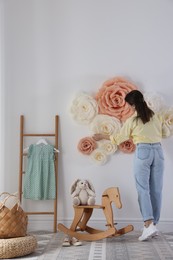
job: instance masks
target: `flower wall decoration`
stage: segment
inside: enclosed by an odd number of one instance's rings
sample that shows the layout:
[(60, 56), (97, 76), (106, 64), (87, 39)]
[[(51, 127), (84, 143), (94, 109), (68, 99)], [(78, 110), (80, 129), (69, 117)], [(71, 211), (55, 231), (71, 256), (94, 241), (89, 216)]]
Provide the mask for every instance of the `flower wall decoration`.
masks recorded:
[(111, 141), (107, 140), (100, 140), (98, 143), (98, 149), (99, 147), (101, 151), (102, 150), (108, 155), (109, 155), (113, 154), (117, 151), (118, 147), (117, 145), (112, 143)]
[(120, 144), (118, 147), (122, 152), (127, 153), (131, 153), (135, 151), (136, 147), (132, 140), (133, 139), (130, 139)]
[(89, 124), (98, 113), (98, 105), (95, 99), (91, 96), (85, 93), (79, 93), (73, 101), (70, 112), (74, 120), (81, 124)]
[(161, 96), (154, 92), (146, 92), (142, 95), (144, 95), (144, 98), (148, 106), (153, 112), (157, 113), (161, 112), (164, 108), (165, 107), (164, 100)]
[[(128, 154), (135, 152), (136, 147), (132, 139), (127, 140), (119, 145), (112, 144), (110, 140), (104, 140), (96, 141), (91, 137), (94, 134), (105, 134), (107, 135), (118, 134), (125, 121), (134, 113), (134, 109), (125, 102), (125, 98), (126, 94), (135, 89), (139, 89), (134, 84), (121, 77), (115, 77), (104, 82), (94, 97), (84, 92), (81, 93), (76, 96), (72, 103), (70, 112), (75, 121), (80, 124), (87, 125), (91, 133), (91, 136), (84, 137), (79, 142), (77, 146), (79, 152), (90, 157), (93, 162), (98, 165), (104, 165), (108, 161), (110, 157), (118, 151)], [(154, 92), (145, 92), (143, 95), (148, 107), (152, 109), (155, 113), (159, 113), (164, 118), (163, 133), (163, 137), (168, 137), (173, 135), (173, 107), (166, 107), (163, 98)]]
[(134, 112), (124, 99), (127, 93), (135, 89), (137, 89), (137, 87), (131, 83), (121, 77), (116, 77), (103, 83), (102, 87), (101, 87), (96, 96), (96, 99), (98, 103), (99, 109), (99, 113), (102, 114), (106, 114), (110, 116), (115, 116), (113, 117), (120, 119), (118, 120), (124, 121), (131, 116)]
[(95, 141), (96, 140), (94, 140), (90, 137), (87, 137), (83, 138), (79, 141), (78, 146), (78, 150), (82, 153), (88, 155), (89, 155), (96, 149), (97, 145)]
[(98, 133), (110, 135), (116, 133), (118, 133), (121, 127), (121, 122), (116, 118), (111, 116), (105, 115), (98, 114), (100, 115), (96, 115), (96, 116), (91, 123), (89, 127), (92, 132), (94, 133)]
[(97, 149), (99, 148), (96, 149), (92, 152), (90, 157), (95, 164), (99, 165), (103, 165), (108, 161), (108, 157), (105, 151), (101, 149)]
[(162, 132), (163, 137), (170, 137), (168, 136), (173, 135), (173, 107), (169, 107), (171, 108), (166, 108), (163, 112), (162, 110), (162, 114), (161, 114), (164, 119), (163, 134)]

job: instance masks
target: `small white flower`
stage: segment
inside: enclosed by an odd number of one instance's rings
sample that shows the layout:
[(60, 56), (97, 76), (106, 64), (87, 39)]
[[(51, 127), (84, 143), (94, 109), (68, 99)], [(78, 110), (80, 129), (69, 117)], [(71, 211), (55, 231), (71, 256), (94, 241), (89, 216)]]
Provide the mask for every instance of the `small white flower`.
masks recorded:
[(96, 100), (92, 97), (85, 93), (79, 93), (73, 101), (71, 106), (71, 110), (70, 111), (72, 116), (74, 120), (81, 124), (89, 124), (98, 113), (98, 105)]
[(98, 146), (98, 148), (103, 149), (101, 150), (105, 151), (105, 153), (109, 155), (114, 154), (117, 150), (118, 149), (117, 145), (112, 143), (108, 140), (102, 140), (97, 142)]
[(165, 138), (170, 136), (171, 135), (170, 132), (169, 128), (165, 125), (163, 125), (162, 130), (162, 137)]
[(91, 158), (93, 162), (99, 165), (103, 165), (107, 162), (108, 158), (107, 154), (101, 149), (98, 148), (96, 149), (90, 154), (90, 158)]
[(109, 135), (115, 134), (119, 132), (121, 127), (121, 125), (120, 120), (114, 117), (113, 117), (106, 115), (102, 115), (100, 114), (95, 117), (90, 125), (90, 128), (93, 133), (97, 133)]
[(161, 114), (163, 118), (163, 129), (162, 133), (163, 137), (170, 137), (168, 136), (173, 135), (173, 107), (169, 107), (171, 108), (168, 108), (162, 111), (162, 114)]
[(157, 113), (163, 110), (165, 106), (165, 104), (164, 100), (161, 96), (154, 92), (145, 92), (144, 94), (144, 98), (148, 106), (153, 112)]

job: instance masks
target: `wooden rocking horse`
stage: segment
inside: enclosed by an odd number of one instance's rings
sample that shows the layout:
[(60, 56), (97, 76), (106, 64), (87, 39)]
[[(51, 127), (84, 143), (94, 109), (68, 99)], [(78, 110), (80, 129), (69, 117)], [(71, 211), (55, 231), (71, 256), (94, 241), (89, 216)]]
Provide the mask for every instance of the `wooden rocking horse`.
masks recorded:
[[(74, 237), (80, 240), (91, 241), (99, 240), (107, 237), (114, 236), (119, 236), (129, 232), (133, 230), (133, 226), (129, 225), (125, 227), (118, 230), (115, 228), (114, 223), (113, 216), (112, 203), (113, 201), (118, 209), (122, 208), (122, 205), (120, 197), (119, 189), (116, 187), (112, 187), (105, 190), (102, 195), (102, 205), (97, 205), (87, 206), (89, 205), (74, 206), (74, 218), (70, 228), (68, 228), (62, 224), (60, 222), (58, 225), (58, 229), (68, 235), (72, 237)], [(94, 209), (102, 209), (106, 218), (106, 222), (107, 222), (106, 226), (108, 227), (107, 230), (100, 230), (87, 226), (87, 222), (88, 222), (91, 216)]]

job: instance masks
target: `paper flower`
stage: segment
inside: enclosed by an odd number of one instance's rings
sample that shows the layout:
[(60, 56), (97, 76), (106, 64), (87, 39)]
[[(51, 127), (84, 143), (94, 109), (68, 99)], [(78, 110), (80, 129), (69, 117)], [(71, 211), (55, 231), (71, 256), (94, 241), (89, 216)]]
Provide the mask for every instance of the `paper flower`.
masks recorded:
[(162, 135), (164, 137), (170, 137), (168, 136), (173, 135), (173, 107), (169, 108), (168, 108), (162, 111), (162, 114), (161, 114), (163, 118), (163, 126), (162, 130), (163, 128)]
[(118, 133), (121, 127), (121, 124), (119, 120), (113, 117), (106, 115), (97, 115), (93, 120), (91, 124), (90, 123), (90, 128), (93, 133), (97, 133), (110, 135)]
[[(116, 135), (120, 133), (122, 125), (135, 111), (125, 100), (126, 94), (133, 90), (138, 89), (134, 84), (121, 77), (115, 77), (104, 82), (94, 97), (84, 92), (78, 94), (72, 103), (70, 112), (74, 120), (80, 124), (87, 125), (92, 133), (93, 134)], [(88, 136), (81, 139), (77, 146), (78, 150), (83, 154), (89, 156), (95, 164), (104, 165), (108, 160), (118, 149), (124, 153), (131, 153), (135, 151), (136, 147), (132, 139), (130, 139), (122, 143), (118, 146), (107, 140), (101, 140), (96, 142), (95, 140)], [(171, 108), (166, 107), (163, 97), (157, 94), (156, 92), (149, 91), (142, 94), (149, 108), (155, 113), (160, 114), (163, 118), (162, 137), (168, 137), (173, 135), (173, 107)]]
[(117, 150), (118, 146), (117, 148), (117, 145), (112, 143), (111, 141), (107, 140), (102, 140), (97, 142), (98, 144), (98, 148), (102, 150), (108, 155), (114, 154)]
[(104, 83), (103, 84), (101, 88), (98, 92), (96, 96), (96, 100), (98, 101), (99, 111), (100, 114), (104, 114), (116, 117), (117, 118), (122, 121), (124, 121), (131, 116), (134, 112), (134, 111), (130, 105), (129, 106), (127, 102), (125, 102), (125, 97), (127, 93), (137, 88), (136, 86), (124, 79), (120, 77), (116, 77), (114, 78), (109, 80)]
[(108, 159), (108, 157), (105, 151), (101, 149), (98, 148), (96, 149), (90, 154), (90, 159), (91, 157), (92, 161), (98, 165), (102, 165), (106, 163)]
[(162, 111), (165, 106), (164, 100), (161, 96), (154, 92), (145, 92), (143, 95), (146, 102), (148, 106), (153, 112), (157, 113), (161, 111)]
[(81, 93), (79, 94), (78, 94), (74, 100), (73, 100), (70, 112), (74, 120), (81, 124), (89, 124), (98, 113), (98, 105), (95, 99), (89, 95), (85, 93)]
[(133, 139), (130, 139), (122, 143), (118, 146), (119, 150), (120, 150), (125, 153), (131, 153), (135, 151), (136, 147), (132, 140)]
[(90, 137), (84, 137), (86, 138), (82, 138), (79, 142), (77, 148), (78, 146), (78, 149), (82, 154), (89, 155), (96, 149), (97, 145), (96, 141), (94, 140)]

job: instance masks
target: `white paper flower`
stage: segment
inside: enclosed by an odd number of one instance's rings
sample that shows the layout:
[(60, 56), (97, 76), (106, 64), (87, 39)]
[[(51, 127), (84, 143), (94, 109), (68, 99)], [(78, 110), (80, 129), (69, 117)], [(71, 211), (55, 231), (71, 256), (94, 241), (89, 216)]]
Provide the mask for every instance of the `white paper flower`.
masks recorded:
[(165, 106), (165, 104), (164, 100), (161, 96), (154, 92), (145, 92), (144, 94), (144, 98), (148, 106), (153, 112), (157, 113), (163, 110)]
[(78, 94), (74, 100), (73, 100), (70, 112), (74, 120), (81, 124), (89, 124), (98, 113), (98, 105), (96, 100), (92, 97), (85, 93), (81, 93), (79, 94)]
[(98, 148), (102, 149), (105, 153), (109, 155), (114, 154), (117, 150), (118, 148), (116, 144), (114, 144), (108, 140), (102, 140), (97, 142), (98, 146)]
[(94, 163), (99, 164), (97, 165), (102, 165), (106, 163), (108, 159), (108, 157), (105, 151), (101, 149), (98, 148), (96, 149), (91, 153), (90, 157)]
[(168, 108), (161, 112), (163, 113), (161, 114), (163, 118), (164, 122), (163, 125), (163, 129), (162, 133), (163, 137), (170, 137), (168, 136), (173, 135), (173, 107), (169, 107), (171, 108)]
[(121, 127), (121, 123), (120, 123), (119, 119), (106, 115), (100, 115), (100, 114), (95, 117), (90, 125), (90, 128), (93, 133), (97, 133), (110, 135), (115, 134), (119, 132)]

